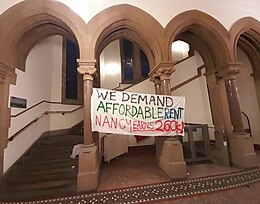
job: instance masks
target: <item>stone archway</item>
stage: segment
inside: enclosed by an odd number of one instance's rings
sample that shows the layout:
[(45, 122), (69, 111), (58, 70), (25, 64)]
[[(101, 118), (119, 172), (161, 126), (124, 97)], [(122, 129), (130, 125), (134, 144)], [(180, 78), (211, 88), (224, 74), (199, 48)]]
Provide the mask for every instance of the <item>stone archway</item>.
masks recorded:
[(78, 43), (80, 52), (80, 56), (83, 56), (85, 52), (85, 48), (84, 41), (86, 33), (84, 32), (86, 26), (83, 20), (69, 8), (63, 4), (56, 1), (46, 0), (42, 0), (36, 1), (32, 0), (28, 0), (17, 4), (10, 8), (0, 15), (0, 41), (1, 45), (0, 52), (0, 62), (1, 80), (0, 87), (1, 93), (4, 93), (0, 101), (0, 129), (1, 135), (0, 139), (1, 143), (0, 152), (0, 174), (2, 174), (3, 168), (3, 155), (4, 149), (7, 145), (8, 129), (10, 125), (10, 108), (8, 108), (9, 90), (9, 86), (16, 83), (15, 67), (25, 72), (25, 62), (28, 54), (34, 45), (44, 38), (54, 35), (60, 35), (68, 37)]
[[(228, 40), (229, 35), (227, 31), (222, 24), (212, 17), (207, 14), (197, 10), (191, 10), (182, 13), (173, 18), (167, 25), (165, 29), (165, 48), (167, 51), (167, 60), (173, 60), (171, 54), (171, 43), (175, 40), (182, 39), (193, 46), (194, 48), (198, 50), (203, 59), (206, 66), (207, 71), (213, 70), (226, 64), (230, 61), (229, 50), (228, 46), (229, 38)], [(199, 47), (202, 46), (202, 49)]]
[[(240, 80), (239, 86), (239, 90), (241, 97), (241, 102), (244, 113), (248, 115), (251, 128), (251, 133), (253, 137), (255, 143), (259, 144), (260, 140), (258, 136), (260, 131), (258, 128), (259, 121), (260, 119), (259, 115), (260, 101), (260, 22), (255, 19), (251, 17), (246, 17), (237, 21), (232, 27), (230, 31), (230, 40), (232, 51), (233, 57), (235, 61), (242, 61), (242, 70), (238, 77)], [(247, 126), (248, 125), (246, 121), (243, 123)]]
[(232, 134), (232, 128), (229, 114), (229, 110), (224, 82), (217, 77), (216, 75), (222, 67), (226, 66), (231, 60), (229, 45), (229, 34), (222, 24), (212, 17), (207, 14), (197, 10), (191, 10), (182, 13), (173, 18), (166, 27), (165, 32), (166, 37), (165, 46), (168, 53), (167, 57), (169, 60), (173, 60), (171, 54), (171, 45), (174, 40), (182, 40), (186, 42), (200, 54), (206, 69), (206, 73), (205, 73), (207, 85), (205, 88), (209, 95), (210, 100), (211, 112), (215, 129), (215, 136), (217, 147), (217, 151), (218, 161), (223, 165), (229, 165), (228, 149), (224, 145), (224, 138), (223, 129), (228, 135)]
[(17, 66), (19, 61), (23, 61), (18, 56), (18, 51), (24, 51), (24, 53), (19, 53), (20, 55), (24, 56), (33, 45), (34, 43), (47, 36), (58, 34), (65, 35), (75, 39), (79, 46), (80, 54), (82, 57), (85, 52), (85, 46), (84, 41), (86, 34), (84, 31), (86, 26), (83, 20), (69, 8), (63, 4), (58, 2), (46, 0), (40, 0), (36, 2), (32, 0), (28, 0), (17, 4), (3, 13), (0, 18), (1, 23), (0, 26), (1, 33), (0, 34), (0, 42), (2, 46), (0, 50), (0, 61), (10, 66), (24, 70), (24, 67)]
[[(144, 11), (136, 7), (125, 4), (121, 5), (113, 6), (104, 10), (95, 16), (87, 25), (87, 32), (91, 37), (88, 38), (88, 59), (96, 59), (100, 53), (102, 49), (112, 41), (121, 37), (126, 37), (131, 40), (135, 41), (143, 50), (147, 56), (151, 69), (153, 69), (156, 64), (160, 62), (164, 55), (161, 43), (163, 36), (163, 28), (154, 18)], [(102, 22), (98, 26), (96, 22)]]
[(231, 47), (234, 60), (237, 60), (237, 47), (241, 47), (245, 52), (249, 58), (254, 70), (258, 68), (259, 66), (259, 54), (259, 49), (260, 29), (260, 22), (255, 19), (251, 17), (246, 17), (237, 21), (232, 27), (230, 31), (230, 45)]
[[(79, 66), (78, 70), (84, 77), (84, 104), (85, 108), (84, 113), (84, 140), (85, 148), (84, 152), (88, 152), (88, 154), (81, 154), (79, 162), (78, 187), (79, 191), (93, 190), (97, 188), (99, 173), (99, 164), (97, 152), (97, 148), (93, 140), (90, 116), (90, 105), (91, 101), (90, 99), (92, 91), (94, 76), (96, 72), (95, 63), (101, 52), (109, 43), (118, 38), (125, 37), (137, 43), (143, 50), (147, 57), (151, 70), (155, 67), (156, 63), (160, 62), (163, 57), (161, 42), (161, 38), (163, 37), (163, 27), (152, 17), (141, 9), (128, 5), (117, 5), (104, 10), (92, 18), (88, 24), (86, 29), (87, 37), (85, 42), (87, 46), (86, 55), (82, 58), (78, 60)], [(92, 168), (90, 168), (85, 165), (87, 160)], [(88, 179), (89, 183), (84, 182)]]

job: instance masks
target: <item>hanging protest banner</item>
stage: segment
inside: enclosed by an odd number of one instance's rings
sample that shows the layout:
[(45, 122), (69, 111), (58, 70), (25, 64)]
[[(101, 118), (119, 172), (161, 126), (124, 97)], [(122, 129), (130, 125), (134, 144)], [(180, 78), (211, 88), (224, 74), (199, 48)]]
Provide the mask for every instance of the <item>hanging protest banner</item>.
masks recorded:
[(92, 129), (94, 131), (120, 134), (150, 136), (167, 136), (184, 135), (184, 118), (185, 98), (166, 95), (161, 95), (143, 94), (117, 91), (93, 88), (91, 107)]

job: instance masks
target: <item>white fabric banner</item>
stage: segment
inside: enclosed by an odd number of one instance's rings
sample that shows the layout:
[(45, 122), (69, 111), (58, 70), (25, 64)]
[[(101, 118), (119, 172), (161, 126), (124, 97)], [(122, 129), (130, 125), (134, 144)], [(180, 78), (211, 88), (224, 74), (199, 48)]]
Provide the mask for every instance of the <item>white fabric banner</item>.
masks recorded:
[(185, 98), (165, 95), (160, 95), (144, 94), (125, 92), (102, 89), (93, 88), (91, 106), (92, 130), (100, 132), (131, 135), (152, 136), (169, 136), (184, 135), (184, 122)]

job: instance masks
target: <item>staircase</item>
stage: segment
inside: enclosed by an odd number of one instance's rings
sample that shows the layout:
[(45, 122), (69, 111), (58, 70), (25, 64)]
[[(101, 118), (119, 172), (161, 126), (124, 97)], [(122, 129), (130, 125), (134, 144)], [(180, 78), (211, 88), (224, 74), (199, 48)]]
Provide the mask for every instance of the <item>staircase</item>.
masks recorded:
[(78, 168), (78, 159), (71, 159), (70, 156), (72, 149), (75, 144), (83, 143), (83, 136), (75, 133), (73, 134), (51, 136), (39, 139), (12, 168), (8, 173), (1, 178), (0, 183), (0, 201), (30, 201), (34, 200), (52, 198), (74, 194), (76, 193), (76, 184)]

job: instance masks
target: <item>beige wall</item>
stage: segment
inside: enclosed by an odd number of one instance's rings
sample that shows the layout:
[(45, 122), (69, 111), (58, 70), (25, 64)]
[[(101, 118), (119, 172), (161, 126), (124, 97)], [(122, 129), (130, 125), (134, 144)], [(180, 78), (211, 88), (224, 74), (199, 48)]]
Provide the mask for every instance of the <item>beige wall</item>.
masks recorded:
[[(186, 102), (185, 122), (188, 123), (208, 124), (211, 128), (213, 125), (208, 95), (206, 80), (205, 76), (201, 76), (201, 77), (182, 87), (173, 92), (172, 91), (172, 95), (181, 96), (185, 96)], [(203, 64), (202, 60), (198, 53), (195, 52), (195, 56), (190, 58), (179, 64), (175, 66), (176, 70), (171, 77), (171, 88), (190, 78), (197, 75), (197, 68)], [(148, 79), (132, 87), (125, 90), (125, 91), (132, 92), (141, 93), (154, 94), (154, 84)], [(116, 49), (116, 42), (113, 46), (110, 45), (106, 47), (102, 55), (102, 59), (109, 59), (111, 60), (106, 62), (115, 61), (120, 58), (116, 55), (120, 53)], [(137, 143), (134, 136), (128, 136), (129, 140), (129, 146), (133, 146), (150, 145), (154, 143), (154, 138), (152, 137)], [(101, 86), (104, 88), (109, 88), (109, 84), (117, 84), (119, 79), (115, 77), (111, 77), (107, 86), (107, 87)], [(106, 66), (105, 60), (102, 61), (102, 66)], [(104, 78), (101, 78), (101, 85), (103, 82)], [(214, 128), (211, 132), (213, 137)], [(197, 138), (199, 140), (203, 138)], [(110, 87), (114, 87), (114, 85)], [(102, 77), (102, 71), (101, 74)]]
[(102, 88), (111, 89), (118, 87), (121, 82), (121, 66), (120, 49), (120, 45), (119, 40), (115, 40), (106, 47), (105, 48), (102, 52), (100, 56), (100, 80), (101, 86)]
[[(252, 72), (252, 68), (250, 63), (248, 59), (244, 53), (239, 49), (238, 50), (238, 58), (240, 62), (242, 62), (241, 70), (239, 74), (237, 76), (237, 84), (240, 97), (240, 99), (241, 111), (245, 112), (248, 116), (251, 124), (252, 132), (254, 143), (259, 144), (260, 144), (260, 114), (258, 101), (255, 86), (254, 78), (250, 75)], [(243, 120), (246, 127), (248, 127), (246, 120)], [(243, 119), (245, 119), (244, 116)]]
[[(134, 93), (139, 93), (154, 94), (155, 92), (154, 86), (152, 82), (148, 81), (150, 80), (148, 79), (144, 81), (124, 91), (126, 91)], [(154, 138), (155, 137), (150, 137), (137, 143), (136, 140), (137, 139), (133, 136), (128, 136), (128, 140), (129, 146), (138, 146), (149, 145), (153, 145), (155, 141)]]
[[(69, 0), (58, 0), (73, 9), (75, 12), (79, 14), (84, 21), (87, 22), (94, 16), (100, 12), (104, 9), (110, 7), (114, 5), (126, 3), (140, 8), (149, 13), (158, 21), (165, 27), (170, 20), (175, 16), (185, 11), (195, 9), (205, 12), (217, 19), (219, 21), (228, 29), (239, 19), (246, 16), (251, 16), (255, 18), (260, 20), (260, 4), (259, 0), (252, 0), (248, 1), (240, 0), (221, 0), (223, 1), (215, 0), (210, 1), (206, 0), (187, 0), (183, 1), (177, 0), (172, 0), (150, 1), (147, 4), (147, 0), (130, 0), (126, 1), (118, 0), (109, 1), (103, 0), (79, 0), (75, 1)], [(1, 0), (0, 7), (0, 14), (9, 8), (22, 0)]]
[(223, 1), (215, 0), (195, 0), (197, 1), (189, 0), (182, 1), (178, 0), (172, 0), (150, 1), (147, 4), (147, 0), (130, 0), (126, 1), (118, 0), (111, 1), (101, 0), (90, 0), (86, 1), (82, 0), (78, 0), (77, 2), (68, 0), (58, 0), (69, 6), (75, 11), (87, 22), (95, 15), (100, 12), (104, 9), (114, 5), (126, 3), (140, 8), (144, 10), (154, 17), (158, 21), (165, 27), (170, 20), (175, 16), (182, 12), (193, 9), (197, 9), (207, 13), (211, 15), (219, 21), (228, 29), (232, 26), (232, 24), (240, 18), (246, 16), (252, 16), (256, 18), (260, 19), (260, 15), (259, 11), (260, 7), (260, 2), (257, 0), (243, 1), (245, 0), (221, 0)]
[[(203, 75), (201, 77), (176, 90), (172, 92), (172, 95), (181, 96), (185, 96), (186, 106), (185, 118), (185, 122), (190, 123), (195, 123), (208, 124), (212, 127), (212, 120), (209, 101), (207, 88), (206, 79)], [(197, 68), (203, 64), (202, 60), (198, 54), (181, 63), (175, 66), (176, 70), (171, 77), (171, 88), (190, 78), (197, 75)]]
[[(17, 77), (17, 85), (11, 85), (10, 91), (10, 95), (27, 99), (27, 108), (43, 100), (57, 101), (61, 102), (62, 56), (62, 37), (58, 36), (53, 36), (42, 41), (32, 49), (27, 59), (25, 72), (16, 69)], [(56, 130), (69, 128), (71, 127), (83, 119), (83, 115), (82, 110), (69, 114), (64, 114), (66, 115), (57, 114), (49, 116), (45, 116), (32, 125), (30, 128), (24, 131), (16, 138), (11, 142), (9, 142), (4, 155), (4, 172), (30, 147), (33, 142), (37, 140), (42, 133), (51, 130)], [(11, 118), (11, 126), (9, 130), (9, 137), (11, 136), (27, 124), (44, 112), (52, 110), (72, 110), (79, 106), (71, 105), (52, 105), (44, 103), (15, 118)], [(16, 114), (24, 110), (19, 108), (12, 108), (10, 113)]]

